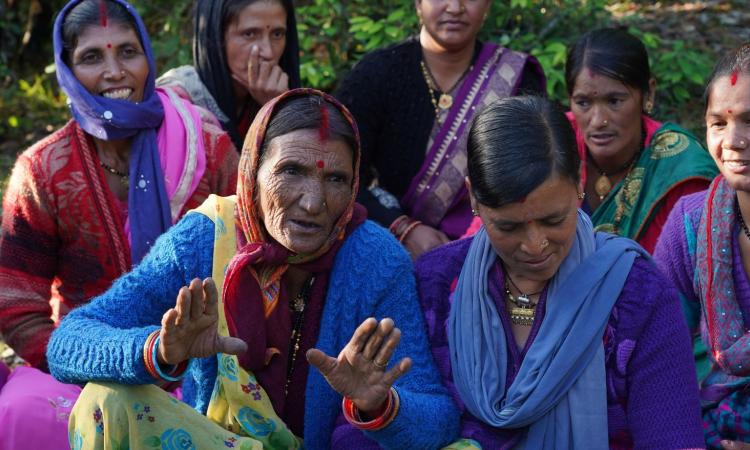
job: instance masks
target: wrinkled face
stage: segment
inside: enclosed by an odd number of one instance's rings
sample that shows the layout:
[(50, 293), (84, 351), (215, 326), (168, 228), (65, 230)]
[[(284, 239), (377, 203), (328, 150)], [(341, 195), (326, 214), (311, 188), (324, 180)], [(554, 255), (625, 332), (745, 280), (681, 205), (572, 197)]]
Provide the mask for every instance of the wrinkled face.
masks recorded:
[(490, 0), (415, 0), (417, 12), (423, 23), (424, 28), (435, 43), (444, 49), (451, 50), (459, 50), (471, 45), (473, 46), (490, 6)]
[(472, 205), (478, 212), (493, 247), (512, 277), (517, 281), (522, 279), (544, 282), (553, 277), (562, 262), (568, 254), (574, 240), (577, 222), (577, 187), (571, 179), (553, 175), (533, 191), (521, 202), (516, 202), (496, 208), (490, 208), (480, 204), (472, 198)]
[(706, 112), (707, 142), (708, 150), (728, 183), (734, 190), (750, 192), (750, 75), (739, 73), (735, 76), (728, 76), (719, 78), (714, 81), (710, 91), (709, 102)]
[(269, 235), (279, 243), (294, 253), (311, 253), (319, 249), (327, 240), (335, 224), (348, 205), (352, 195), (353, 167), (352, 149), (342, 140), (327, 140), (321, 142), (318, 130), (297, 130), (275, 138), (269, 144), (265, 158), (258, 171), (257, 179), (261, 218)]
[(617, 155), (631, 154), (641, 145), (641, 114), (646, 100), (640, 90), (626, 85), (619, 81), (593, 72), (585, 67), (577, 77), (570, 101), (571, 109), (588, 148), (596, 159), (617, 159)]
[(246, 6), (227, 26), (224, 32), (224, 37), (226, 58), (231, 74), (242, 80), (247, 80), (248, 61), (252, 47), (257, 45), (261, 61), (266, 61), (275, 65), (279, 63), (285, 49), (287, 28), (287, 15), (283, 6), (279, 1), (271, 0), (258, 0)]
[(135, 30), (128, 25), (120, 23), (111, 23), (107, 26), (88, 25), (78, 37), (78, 42), (70, 57), (71, 71), (89, 93), (132, 102), (139, 102), (143, 100), (145, 86), (149, 72), (148, 61)]

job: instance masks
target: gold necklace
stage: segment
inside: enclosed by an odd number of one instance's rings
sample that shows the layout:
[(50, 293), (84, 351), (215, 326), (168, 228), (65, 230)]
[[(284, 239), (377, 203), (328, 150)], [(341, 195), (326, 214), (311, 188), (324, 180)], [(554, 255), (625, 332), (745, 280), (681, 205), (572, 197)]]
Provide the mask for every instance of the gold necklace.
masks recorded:
[[(428, 88), (431, 102), (432, 102), (435, 112), (436, 118), (439, 117), (440, 111), (450, 109), (453, 104), (453, 96), (446, 92), (452, 92), (464, 78), (468, 72), (473, 69), (473, 65), (470, 65), (462, 74), (452, 87), (445, 92), (441, 92), (423, 58), (420, 62), (422, 73)], [(435, 91), (440, 92), (439, 100), (435, 101)]]
[[(511, 322), (516, 325), (527, 326), (531, 326), (534, 322), (537, 303), (531, 301), (530, 296), (539, 295), (542, 291), (534, 293), (528, 294), (523, 293), (515, 284), (512, 280), (509, 275), (506, 274), (505, 279), (505, 292), (507, 297), (515, 306), (511, 308), (510, 315)], [(520, 293), (520, 295), (514, 297), (508, 286), (512, 284)]]

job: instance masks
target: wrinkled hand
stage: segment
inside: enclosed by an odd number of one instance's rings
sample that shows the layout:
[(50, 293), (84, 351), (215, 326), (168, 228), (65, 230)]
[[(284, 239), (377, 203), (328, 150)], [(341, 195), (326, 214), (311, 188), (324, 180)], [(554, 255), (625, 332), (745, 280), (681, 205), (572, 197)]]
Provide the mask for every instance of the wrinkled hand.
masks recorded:
[(241, 79), (237, 76), (233, 75), (234, 79), (244, 86), (256, 102), (261, 106), (282, 93), (289, 90), (289, 79), (287, 74), (282, 70), (280, 66), (269, 61), (261, 60), (260, 52), (257, 46), (253, 46), (248, 61), (247, 74), (245, 79)]
[(724, 450), (750, 450), (750, 443), (746, 443), (741, 441), (736, 441), (722, 440), (721, 445)]
[(174, 365), (191, 358), (201, 358), (215, 355), (220, 352), (235, 355), (246, 351), (247, 345), (240, 339), (232, 337), (222, 337), (218, 335), (218, 293), (214, 282), (210, 277), (203, 280), (196, 278), (191, 281), (189, 286), (182, 287), (178, 294), (175, 307), (170, 309), (163, 314), (158, 355), (159, 363)]
[(387, 399), (391, 385), (411, 368), (411, 358), (404, 358), (389, 370), (385, 371), (388, 362), (400, 340), (401, 331), (396, 328), (392, 319), (386, 318), (379, 323), (373, 318), (367, 318), (355, 331), (350, 341), (339, 354), (337, 358), (330, 357), (318, 349), (310, 349), (307, 353), (308, 362), (319, 370), (334, 389), (343, 396), (349, 397), (360, 411), (365, 413), (377, 411)]
[(411, 255), (414, 260), (415, 260), (424, 253), (434, 248), (449, 242), (451, 240), (441, 231), (424, 224), (420, 224), (408, 233), (403, 242), (404, 245)]

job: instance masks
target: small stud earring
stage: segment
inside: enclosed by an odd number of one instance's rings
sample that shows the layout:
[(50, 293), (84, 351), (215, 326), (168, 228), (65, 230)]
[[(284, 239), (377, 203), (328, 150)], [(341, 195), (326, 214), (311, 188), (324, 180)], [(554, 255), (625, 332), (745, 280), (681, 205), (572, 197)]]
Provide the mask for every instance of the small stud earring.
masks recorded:
[(581, 192), (577, 194), (577, 197), (579, 200), (583, 200), (584, 199), (586, 195), (585, 192)]
[(479, 215), (478, 211), (476, 209), (472, 208), (471, 211), (473, 216), (475, 216), (475, 217)]

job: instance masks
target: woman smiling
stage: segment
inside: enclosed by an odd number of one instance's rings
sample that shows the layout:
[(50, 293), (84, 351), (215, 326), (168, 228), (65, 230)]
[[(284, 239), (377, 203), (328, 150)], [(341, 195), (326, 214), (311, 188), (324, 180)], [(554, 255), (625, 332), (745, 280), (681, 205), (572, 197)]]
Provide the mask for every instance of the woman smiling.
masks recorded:
[(47, 374), (46, 345), (54, 329), (67, 313), (107, 289), (113, 281), (141, 261), (157, 238), (189, 209), (199, 206), (210, 193), (229, 194), (235, 191), (237, 156), (229, 139), (218, 126), (202, 120), (199, 111), (170, 91), (154, 88), (155, 68), (148, 36), (134, 8), (121, 0), (70, 1), (57, 16), (53, 38), (58, 82), (69, 100), (73, 121), (19, 155), (4, 198), (0, 244), (0, 331), (11, 347), (34, 368), (22, 367), (14, 371), (0, 394), (0, 422), (4, 423), (0, 441), (9, 439), (11, 448), (66, 448), (67, 416), (80, 388), (57, 383)]

